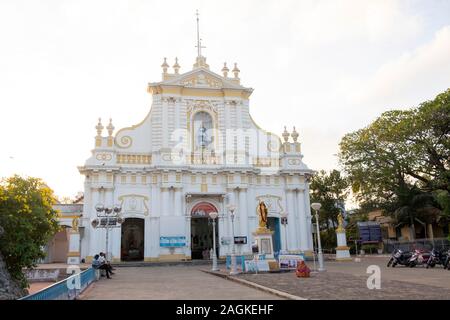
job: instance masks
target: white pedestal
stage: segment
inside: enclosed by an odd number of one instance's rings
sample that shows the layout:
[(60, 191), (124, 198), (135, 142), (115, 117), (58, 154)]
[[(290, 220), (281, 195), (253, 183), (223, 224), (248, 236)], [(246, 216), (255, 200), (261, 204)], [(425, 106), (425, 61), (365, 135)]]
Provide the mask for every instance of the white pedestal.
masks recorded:
[(69, 235), (69, 251), (67, 257), (67, 264), (76, 265), (80, 264), (80, 234), (77, 232), (71, 232)]
[(264, 254), (266, 257), (266, 259), (274, 259), (273, 245), (272, 238), (272, 231), (265, 229), (258, 228), (256, 232), (253, 233), (255, 239), (257, 243), (258, 249), (258, 254)]
[(349, 249), (351, 249), (347, 246), (346, 237), (345, 231), (341, 232), (337, 231), (336, 233), (337, 237), (337, 241), (336, 254), (336, 261), (350, 261), (351, 259)]

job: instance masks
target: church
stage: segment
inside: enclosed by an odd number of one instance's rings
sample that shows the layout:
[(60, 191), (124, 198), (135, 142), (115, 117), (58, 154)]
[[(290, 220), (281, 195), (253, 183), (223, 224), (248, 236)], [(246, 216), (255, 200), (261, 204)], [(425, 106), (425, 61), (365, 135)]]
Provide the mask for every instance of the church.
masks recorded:
[(258, 226), (258, 205), (263, 201), (267, 208), (267, 226), (272, 232), (273, 250), (275, 254), (281, 250), (311, 256), (313, 247), (309, 189), (309, 179), (313, 173), (304, 163), (301, 147), (295, 127), (289, 133), (285, 127), (281, 136), (265, 131), (254, 122), (249, 112), (250, 97), (253, 89), (242, 85), (239, 68), (235, 62), (231, 71), (225, 63), (219, 73), (213, 72), (201, 52), (201, 44), (198, 40), (198, 54), (191, 70), (182, 74), (176, 57), (171, 68), (164, 57), (161, 81), (149, 83), (148, 89), (152, 102), (148, 115), (140, 123), (115, 131), (112, 121), (104, 123), (99, 119), (96, 128), (95, 145), (91, 156), (78, 171), (85, 177), (83, 214), (72, 233), (80, 244), (69, 249), (69, 263), (83, 258), (88, 262), (99, 252), (106, 252), (112, 261), (182, 261), (205, 258), (213, 246), (213, 226), (209, 213), (217, 212), (215, 229), (217, 256), (223, 258), (234, 251), (241, 255), (251, 255), (255, 231)]

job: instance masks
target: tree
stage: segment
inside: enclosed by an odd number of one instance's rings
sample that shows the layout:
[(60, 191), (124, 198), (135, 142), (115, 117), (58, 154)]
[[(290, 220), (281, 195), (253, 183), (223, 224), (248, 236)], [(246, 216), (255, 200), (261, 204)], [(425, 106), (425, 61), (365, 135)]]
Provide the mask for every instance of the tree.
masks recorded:
[(35, 267), (37, 260), (46, 256), (42, 248), (59, 229), (57, 218), (57, 213), (52, 207), (56, 200), (52, 190), (41, 180), (36, 178), (23, 178), (16, 175), (0, 181), (0, 226), (4, 228), (4, 233), (0, 240), (0, 252), (4, 259), (8, 271), (14, 280), (15, 280), (24, 288), (28, 287), (27, 281), (22, 271), (25, 268), (30, 268)]
[(436, 213), (437, 208), (446, 219), (450, 216), (450, 172), (450, 88), (433, 100), (422, 103), (419, 107), (406, 110), (395, 110), (385, 112), (367, 127), (345, 135), (341, 141), (339, 157), (346, 173), (350, 178), (353, 191), (356, 195), (357, 200), (367, 208), (381, 208), (391, 213), (401, 222), (408, 220), (413, 226), (413, 221), (421, 215), (429, 216)]
[(334, 230), (338, 226), (337, 216), (341, 211), (340, 206), (344, 203), (348, 196), (349, 192), (349, 183), (347, 178), (343, 177), (338, 170), (333, 170), (329, 173), (323, 170), (313, 176), (310, 184), (311, 198), (311, 202), (318, 202), (322, 205), (320, 212), (319, 225), (326, 227), (326, 229), (320, 239), (323, 239), (324, 247), (335, 247), (336, 237)]

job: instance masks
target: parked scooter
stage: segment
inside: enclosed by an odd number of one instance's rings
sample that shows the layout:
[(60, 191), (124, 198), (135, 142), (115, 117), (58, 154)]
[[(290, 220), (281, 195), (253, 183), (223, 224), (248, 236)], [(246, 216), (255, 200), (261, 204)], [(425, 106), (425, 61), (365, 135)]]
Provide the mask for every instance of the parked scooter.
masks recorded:
[(424, 250), (415, 249), (411, 257), (408, 262), (408, 266), (412, 268), (418, 265), (421, 265), (426, 264), (430, 257), (430, 253), (423, 251)]
[(408, 266), (409, 266), (409, 261), (412, 256), (412, 253), (410, 252), (405, 252), (399, 249), (396, 249), (393, 253), (388, 262), (387, 267), (391, 267), (390, 266), (394, 267), (399, 264), (401, 265)]
[(448, 262), (448, 252), (441, 251), (434, 248), (433, 248), (430, 254), (430, 256), (428, 260), (427, 259), (426, 268), (432, 267), (430, 268), (432, 268), (436, 266), (437, 264), (442, 265), (443, 265), (445, 270), (446, 266), (446, 259)]

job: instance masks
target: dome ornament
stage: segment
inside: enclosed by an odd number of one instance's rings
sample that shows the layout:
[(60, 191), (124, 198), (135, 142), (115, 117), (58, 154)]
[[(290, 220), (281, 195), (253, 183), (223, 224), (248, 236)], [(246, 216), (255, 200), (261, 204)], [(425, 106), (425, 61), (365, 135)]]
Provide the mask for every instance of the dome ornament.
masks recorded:
[(239, 79), (239, 73), (240, 71), (238, 67), (237, 68), (237, 63), (234, 63), (234, 67), (232, 71), (234, 74), (234, 78)]
[(107, 127), (108, 133), (109, 136), (111, 137), (115, 128), (112, 123), (112, 118), (110, 118), (110, 121)]
[(104, 127), (101, 122), (101, 118), (98, 118), (98, 123), (95, 128), (96, 128), (97, 132), (97, 136), (100, 137), (102, 136), (102, 132), (104, 128)]
[(293, 132), (291, 133), (291, 137), (292, 137), (295, 143), (297, 143), (297, 142), (299, 135), (295, 128), (295, 125), (293, 128)]
[(285, 125), (284, 128), (284, 133), (283, 131), (282, 135), (284, 139), (285, 143), (287, 143), (289, 139), (290, 134), (287, 130)]
[(223, 77), (227, 78), (228, 76), (229, 69), (226, 64), (226, 62), (224, 62), (224, 65), (221, 71), (223, 72)]
[(175, 61), (175, 65), (174, 63), (173, 67), (175, 74), (179, 74), (180, 65), (178, 63), (178, 59), (176, 56)]
[(161, 66), (163, 70), (163, 73), (166, 74), (167, 74), (167, 72), (169, 65), (168, 66), (166, 57), (164, 57), (164, 61), (162, 65)]

